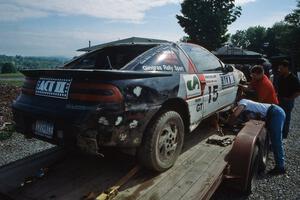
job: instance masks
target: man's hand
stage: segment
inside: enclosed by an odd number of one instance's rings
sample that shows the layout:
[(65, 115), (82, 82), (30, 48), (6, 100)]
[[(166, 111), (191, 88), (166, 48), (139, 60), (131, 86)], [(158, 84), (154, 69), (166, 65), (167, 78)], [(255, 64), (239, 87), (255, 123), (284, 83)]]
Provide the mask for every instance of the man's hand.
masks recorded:
[(249, 89), (249, 85), (238, 84), (238, 87), (244, 91), (248, 91)]
[(245, 108), (245, 106), (243, 105), (238, 105), (238, 106), (234, 108), (233, 112), (230, 116), (227, 122), (229, 125), (233, 125), (238, 116), (240, 115)]

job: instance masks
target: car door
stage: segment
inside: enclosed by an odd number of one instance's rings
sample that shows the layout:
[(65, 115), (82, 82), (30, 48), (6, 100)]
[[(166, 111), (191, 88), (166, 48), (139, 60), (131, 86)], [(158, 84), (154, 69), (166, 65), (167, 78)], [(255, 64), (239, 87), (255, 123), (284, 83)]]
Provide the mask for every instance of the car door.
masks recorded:
[(219, 99), (222, 88), (221, 80), (221, 76), (223, 68), (221, 64), (217, 58), (211, 53), (205, 49), (197, 45), (191, 44), (184, 44), (180, 45), (184, 51), (188, 54), (190, 58), (193, 62), (196, 68), (197, 72), (196, 72), (198, 76), (203, 75), (205, 82), (205, 86), (203, 92), (203, 99), (202, 116), (205, 117), (219, 110), (222, 106)]

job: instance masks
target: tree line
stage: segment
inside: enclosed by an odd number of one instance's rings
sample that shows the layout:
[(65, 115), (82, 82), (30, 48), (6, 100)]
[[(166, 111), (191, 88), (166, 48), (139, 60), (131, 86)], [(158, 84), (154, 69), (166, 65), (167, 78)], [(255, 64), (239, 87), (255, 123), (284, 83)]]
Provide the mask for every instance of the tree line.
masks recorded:
[(297, 4), (296, 8), (281, 21), (268, 28), (261, 26), (250, 27), (245, 30), (239, 30), (234, 34), (231, 35), (227, 33), (227, 27), (238, 19), (242, 13), (242, 9), (238, 6), (235, 6), (235, 0), (212, 0), (208, 1), (204, 0), (184, 0), (181, 5), (181, 14), (176, 16), (179, 23), (187, 34), (182, 40), (184, 40), (198, 44), (199, 44), (212, 51), (226, 43), (230, 43), (236, 46), (261, 53), (269, 57), (283, 55), (289, 56), (300, 69), (300, 0), (296, 0)]
[(51, 68), (55, 68), (62, 65), (63, 63), (67, 61), (67, 59), (66, 58), (52, 57), (25, 57), (17, 55), (16, 56), (12, 56), (0, 55), (0, 72), (3, 73), (13, 73), (19, 70), (24, 69), (32, 69)]

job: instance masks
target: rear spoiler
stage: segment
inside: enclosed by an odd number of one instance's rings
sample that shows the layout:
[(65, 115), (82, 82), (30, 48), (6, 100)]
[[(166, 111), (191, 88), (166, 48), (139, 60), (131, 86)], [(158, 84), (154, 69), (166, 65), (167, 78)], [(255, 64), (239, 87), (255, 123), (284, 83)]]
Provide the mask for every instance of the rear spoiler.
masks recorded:
[(133, 79), (142, 78), (161, 77), (172, 76), (172, 73), (166, 72), (139, 72), (135, 71), (115, 70), (104, 70), (82, 69), (42, 69), (40, 70), (21, 70), (21, 73), (25, 75), (26, 77), (30, 77), (34, 78), (51, 76), (67, 78), (90, 78), (106, 80), (116, 79), (120, 80), (121, 79)]

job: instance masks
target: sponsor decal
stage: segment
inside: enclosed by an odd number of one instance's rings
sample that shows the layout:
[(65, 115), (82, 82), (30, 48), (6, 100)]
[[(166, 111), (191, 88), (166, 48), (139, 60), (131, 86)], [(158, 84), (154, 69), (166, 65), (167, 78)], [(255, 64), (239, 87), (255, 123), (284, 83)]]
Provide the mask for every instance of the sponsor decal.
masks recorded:
[(201, 91), (199, 78), (195, 75), (185, 75), (183, 76), (185, 83), (187, 95), (188, 98), (201, 95)]
[(66, 99), (68, 98), (68, 95), (72, 79), (67, 79), (47, 78), (40, 78), (37, 83), (35, 91), (35, 95), (42, 96), (52, 97)]
[(198, 105), (197, 103), (196, 110), (198, 112), (199, 112), (203, 110), (203, 103), (199, 103)]
[(142, 66), (143, 70), (146, 71), (163, 71), (174, 72), (172, 71), (179, 72), (183, 72), (185, 71), (184, 67), (175, 65), (146, 65)]
[(230, 75), (220, 75), (221, 80), (222, 88), (223, 89), (233, 86), (234, 86), (235, 82), (235, 78), (234, 78), (233, 74), (228, 74)]

